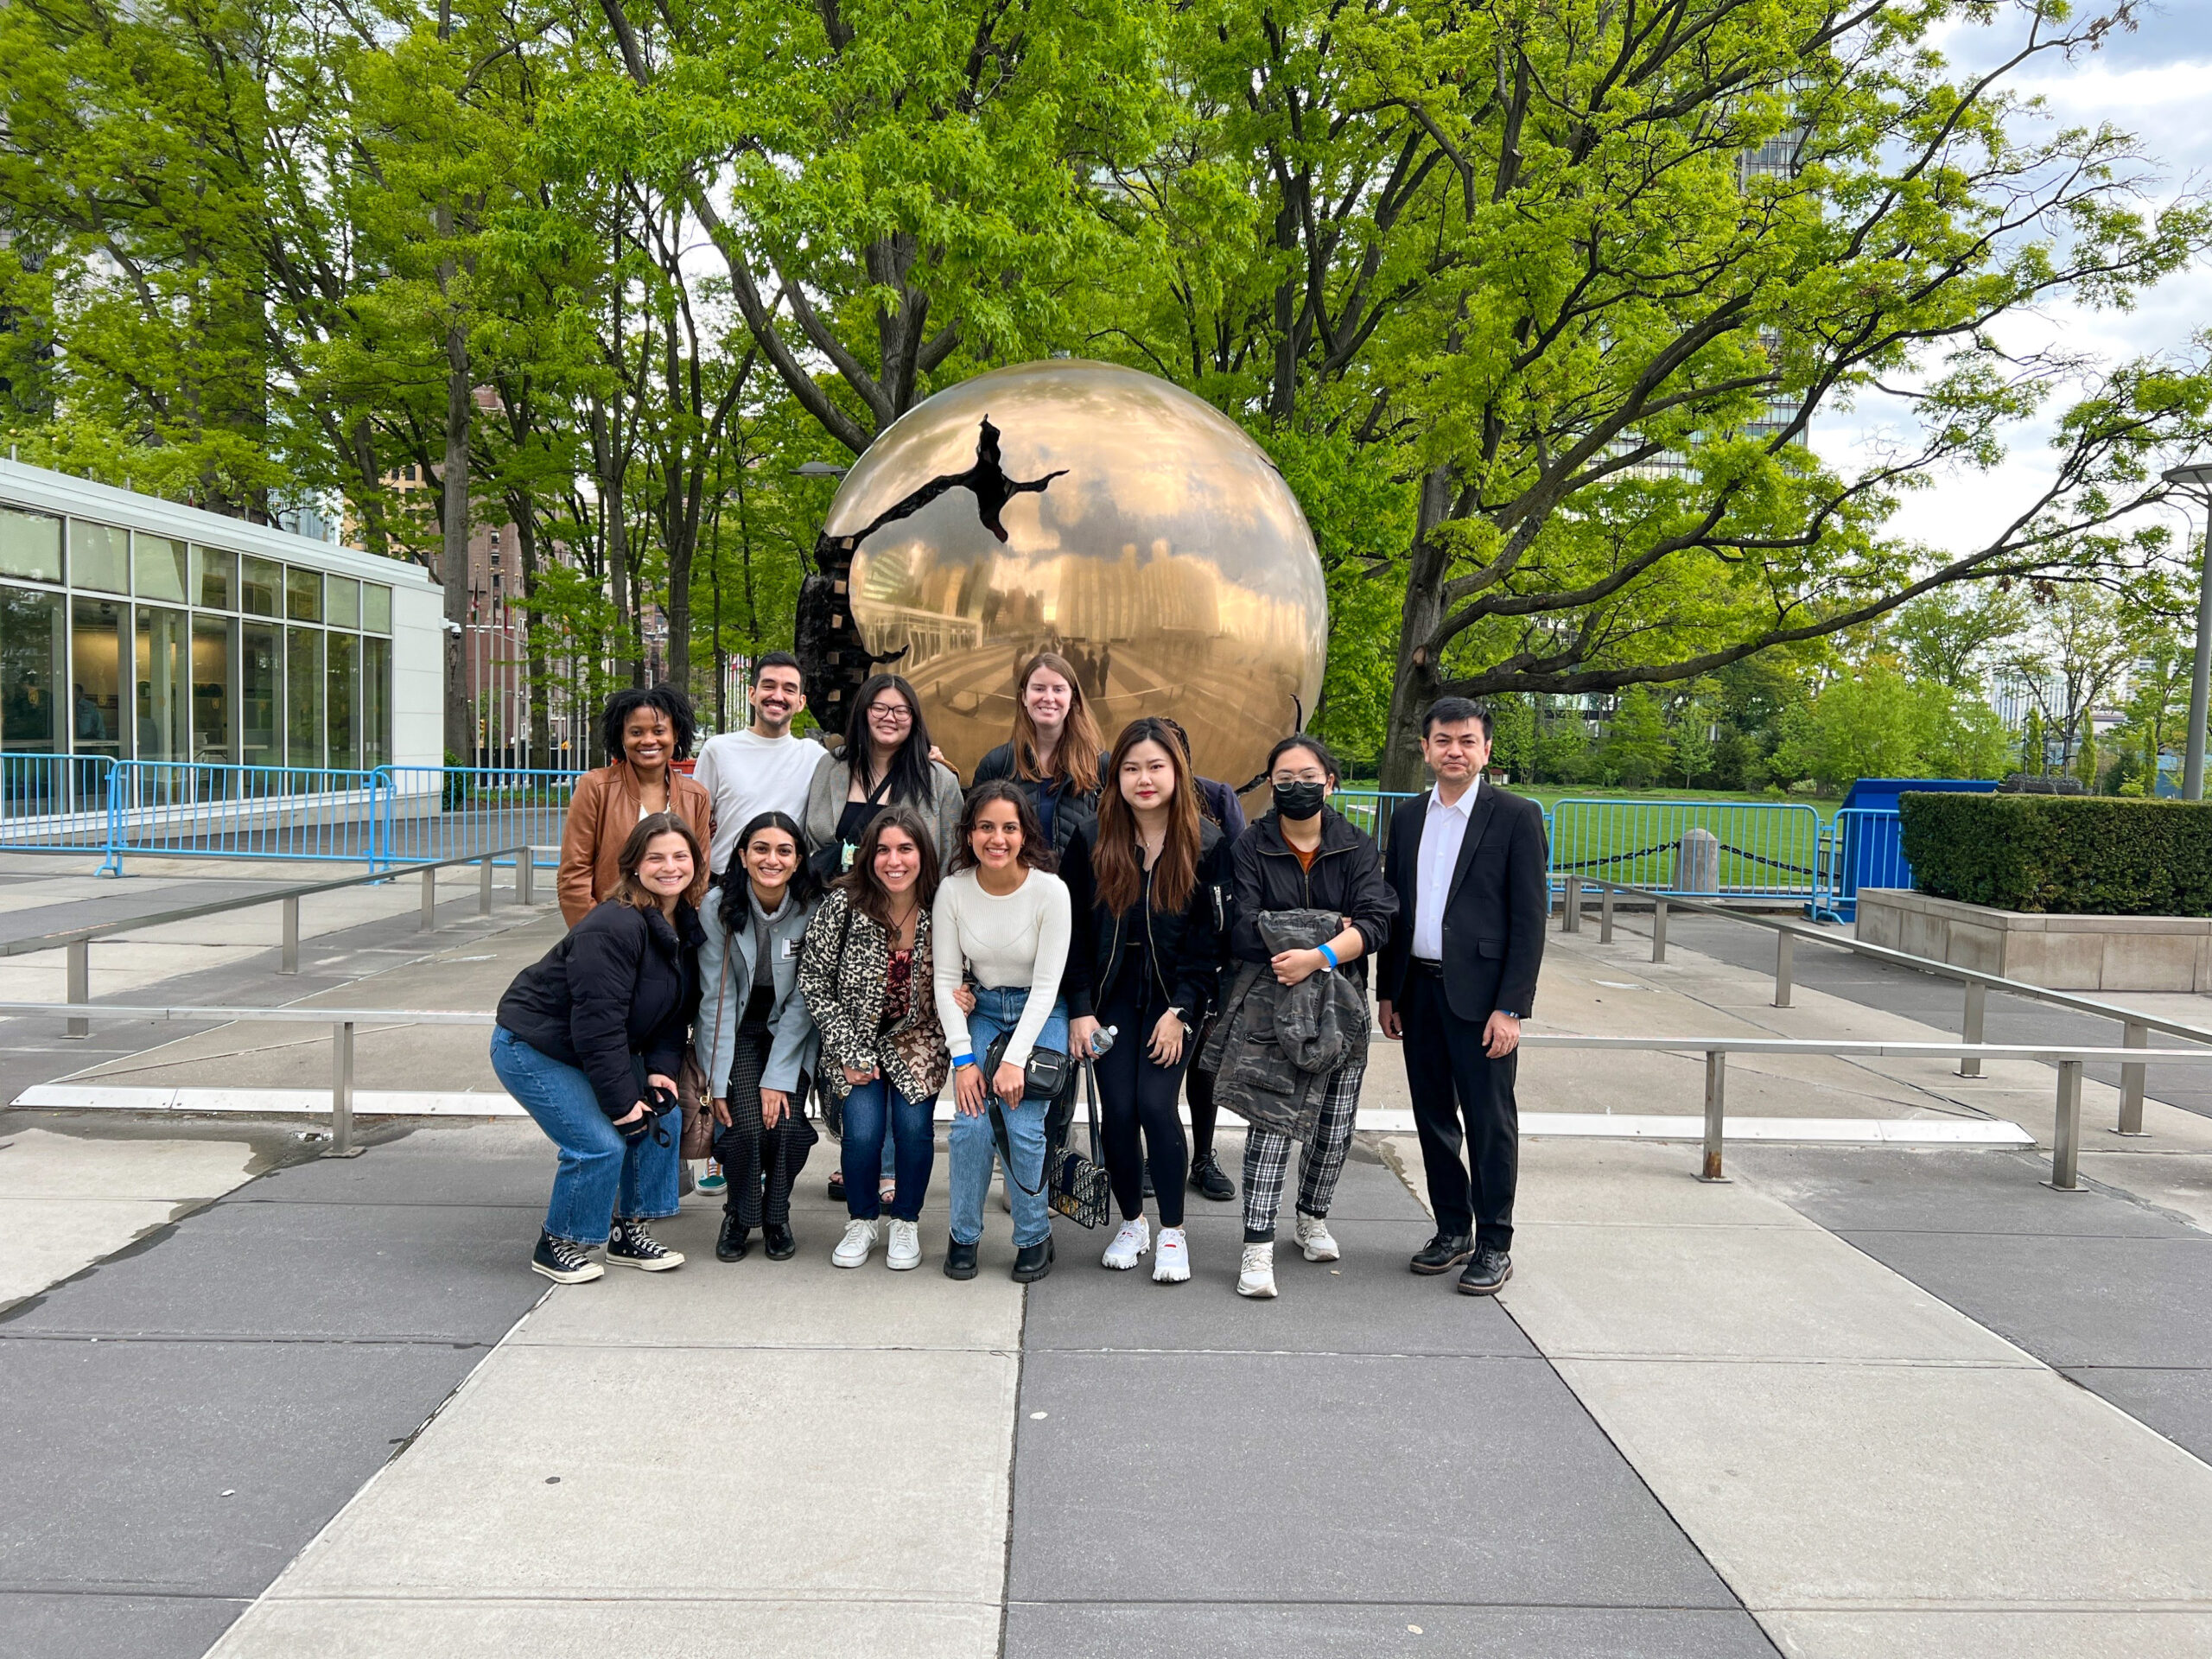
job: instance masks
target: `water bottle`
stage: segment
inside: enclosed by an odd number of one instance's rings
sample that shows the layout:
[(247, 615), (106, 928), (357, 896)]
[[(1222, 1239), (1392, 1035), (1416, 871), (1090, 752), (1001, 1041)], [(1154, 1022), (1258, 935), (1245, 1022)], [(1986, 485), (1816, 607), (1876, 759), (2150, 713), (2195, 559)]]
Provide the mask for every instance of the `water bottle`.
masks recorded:
[(1094, 1059), (1103, 1056), (1112, 1046), (1119, 1028), (1113, 1026), (1102, 1026), (1095, 1032), (1091, 1039), (1090, 1057)]

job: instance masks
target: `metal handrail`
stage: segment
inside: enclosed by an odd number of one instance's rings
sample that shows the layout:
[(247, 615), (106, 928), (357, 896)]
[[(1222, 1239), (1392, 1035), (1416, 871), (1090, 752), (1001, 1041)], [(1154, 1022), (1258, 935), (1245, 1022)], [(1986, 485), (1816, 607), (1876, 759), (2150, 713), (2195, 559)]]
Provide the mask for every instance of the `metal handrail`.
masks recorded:
[[(1777, 935), (1774, 1007), (1792, 1007), (1795, 944), (1799, 938), (1878, 962), (1957, 981), (1965, 989), (1961, 1035), (1967, 1043), (1980, 1044), (1985, 1029), (1986, 997), (1991, 990), (2114, 1021), (2121, 1025), (2124, 1050), (2145, 1049), (2152, 1031), (2212, 1046), (2212, 1031), (2164, 1017), (1844, 937), (1792, 920), (1751, 914), (1728, 905), (1690, 899), (1599, 879), (1569, 876), (1564, 891), (1560, 931), (1580, 931), (1582, 887), (1600, 890), (1599, 943), (1611, 943), (1616, 894), (1654, 905), (1653, 963), (1665, 961), (1667, 916), (1670, 908), (1719, 916), (1768, 930)], [(2122, 1065), (2119, 1134), (2141, 1136), (2146, 1062), (2126, 1058)], [(1963, 1057), (1958, 1075), (1971, 1077), (1980, 1076), (1980, 1056)]]
[[(2058, 1076), (2051, 1188), (2078, 1192), (2082, 1067), (2087, 1061), (2134, 1057), (2185, 1064), (2212, 1064), (2212, 1049), (2158, 1050), (2065, 1046), (1707, 1036), (1606, 1036), (1530, 1032), (1520, 1038), (1522, 1047), (1607, 1051), (1702, 1052), (1706, 1065), (1700, 1180), (1723, 1182), (1726, 1066), (1730, 1053), (1784, 1053), (1845, 1057), (2013, 1058), (2057, 1064)], [(244, 1021), (329, 1024), (333, 1035), (333, 1100), (330, 1157), (348, 1157), (362, 1150), (353, 1143), (354, 1039), (359, 1027), (408, 1025), (483, 1026), (497, 1024), (493, 1011), (281, 1007), (267, 1008), (167, 1005), (133, 1007), (74, 1001), (64, 1003), (0, 1001), (0, 1015), (66, 1015), (73, 1023), (94, 1019), (226, 1024)]]
[[(516, 878), (513, 902), (527, 906), (533, 904), (534, 849), (525, 844), (443, 860), (387, 868), (362, 875), (286, 887), (0, 944), (0, 960), (59, 948), (67, 951), (66, 995), (69, 1004), (89, 1003), (89, 945), (93, 940), (272, 903), (283, 906), (280, 974), (298, 974), (301, 899), (353, 887), (391, 881), (410, 874), (420, 874), (423, 882), (419, 931), (431, 931), (435, 926), (435, 875), (440, 869), (469, 864), (480, 866), (479, 914), (490, 914), (493, 902), (495, 868), (501, 858), (513, 858)], [(67, 1027), (70, 1037), (87, 1036), (90, 1028), (82, 1018), (72, 1017)]]

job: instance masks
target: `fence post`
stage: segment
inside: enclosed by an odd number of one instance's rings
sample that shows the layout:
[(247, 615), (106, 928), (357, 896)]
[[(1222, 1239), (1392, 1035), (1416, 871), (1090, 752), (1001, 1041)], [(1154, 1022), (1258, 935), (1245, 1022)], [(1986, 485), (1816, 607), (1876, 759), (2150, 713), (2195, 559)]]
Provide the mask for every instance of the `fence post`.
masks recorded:
[(524, 906), (534, 906), (534, 847), (524, 846), (518, 850), (516, 873), (516, 903)]
[(480, 876), (479, 902), (479, 915), (490, 915), (493, 907), (493, 898), (495, 856), (488, 851), (480, 861)]
[[(1983, 1044), (1987, 987), (1977, 982), (1967, 982), (1965, 989), (1961, 1039), (1967, 1044)], [(1963, 1077), (1982, 1077), (1981, 1060), (1979, 1056), (1961, 1057), (1958, 1075)]]
[(1705, 1056), (1705, 1109), (1701, 1173), (1699, 1179), (1707, 1183), (1722, 1183), (1729, 1179), (1723, 1172), (1723, 1142), (1725, 1112), (1726, 1051), (1708, 1050)]
[(1787, 1008), (1791, 1007), (1794, 986), (1794, 933), (1785, 928), (1777, 931), (1773, 1007)]
[(1599, 943), (1610, 944), (1612, 940), (1613, 931), (1615, 893), (1612, 887), (1609, 884), (1601, 889), (1600, 918)]
[(435, 929), (435, 868), (426, 868), (421, 873), (422, 890), (420, 918), (418, 931), (428, 931)]
[(1580, 931), (1581, 881), (1580, 876), (1570, 874), (1564, 880), (1563, 912), (1559, 929), (1563, 933), (1573, 933)]
[[(2124, 1063), (2121, 1068), (2121, 1090), (2117, 1132), (2122, 1135), (2137, 1136), (2145, 1134), (2142, 1125), (2147, 1065), (2139, 1062)], [(2132, 1021), (2124, 1023), (2123, 1046), (2131, 1048), (2146, 1046), (2149, 1034), (2147, 1025)]]
[(1655, 898), (1653, 942), (1651, 961), (1655, 963), (1662, 963), (1666, 960), (1668, 900), (1662, 894)]
[(2056, 1109), (2054, 1132), (2052, 1178), (2048, 1185), (2056, 1191), (2080, 1192), (2078, 1178), (2082, 1081), (2084, 1064), (2079, 1060), (2065, 1060), (2059, 1063), (2056, 1091)]
[(281, 973), (296, 976), (299, 970), (300, 923), (300, 898), (295, 893), (285, 896), (281, 906), (283, 917)]
[[(71, 942), (67, 948), (66, 1001), (80, 1004), (89, 1001), (89, 940), (80, 938)], [(73, 1017), (67, 1021), (66, 1034), (73, 1039), (88, 1036), (90, 1027), (87, 1019)]]
[(343, 1158), (355, 1156), (362, 1149), (353, 1145), (354, 1026), (353, 1021), (333, 1022), (333, 1094), (331, 1142), (325, 1157)]
[(103, 861), (95, 874), (121, 876), (123, 873), (124, 817), (121, 802), (122, 777), (119, 760), (111, 760), (107, 761), (105, 814), (107, 827)]

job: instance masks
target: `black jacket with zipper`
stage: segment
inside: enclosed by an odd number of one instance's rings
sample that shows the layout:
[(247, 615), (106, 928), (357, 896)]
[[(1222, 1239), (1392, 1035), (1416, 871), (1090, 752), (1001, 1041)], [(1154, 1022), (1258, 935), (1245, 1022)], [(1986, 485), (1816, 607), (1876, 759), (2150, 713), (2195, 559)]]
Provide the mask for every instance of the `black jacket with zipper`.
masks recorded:
[(1362, 957), (1344, 969), (1357, 984), (1365, 987), (1368, 963), (1387, 944), (1398, 908), (1397, 896), (1385, 878), (1381, 855), (1373, 840), (1325, 804), (1322, 809), (1320, 845), (1310, 870), (1302, 868), (1283, 836), (1278, 816), (1272, 809), (1254, 823), (1236, 842), (1231, 856), (1234, 919), (1230, 941), (1230, 954), (1242, 961), (1264, 963), (1272, 958), (1257, 927), (1257, 917), (1265, 911), (1332, 910), (1360, 931), (1364, 947)]
[[(1064, 858), (1077, 835), (1096, 830), (1097, 791), (1084, 795), (1067, 788), (1064, 783), (1052, 784), (1056, 800), (1052, 840), (1056, 856)], [(1034, 810), (1042, 817), (1041, 793), (1049, 786), (1042, 781), (1018, 777), (1014, 745), (1010, 742), (1000, 745), (987, 753), (977, 767), (970, 787), (991, 781), (1012, 781), (1027, 795)], [(1103, 750), (1098, 756), (1098, 772), (1103, 779), (1111, 758)]]
[(1136, 928), (1147, 929), (1147, 954), (1157, 988), (1166, 1005), (1180, 1008), (1193, 1027), (1202, 1023), (1213, 1000), (1225, 957), (1231, 843), (1217, 825), (1202, 819), (1196, 880), (1185, 906), (1179, 911), (1157, 911), (1151, 903), (1151, 872), (1146, 872), (1143, 894), (1130, 911), (1116, 916), (1097, 898), (1092, 850), (1098, 830), (1095, 826), (1071, 841), (1059, 873), (1070, 889), (1074, 929), (1062, 987), (1070, 1017), (1095, 1016), (1116, 982)]
[(518, 975), (498, 1004), (496, 1023), (542, 1053), (585, 1072), (601, 1110), (613, 1121), (626, 1116), (640, 1099), (632, 1057), (643, 1061), (645, 1071), (675, 1078), (701, 996), (696, 957), (705, 934), (690, 901), (678, 900), (673, 924), (656, 906), (643, 910), (612, 897), (592, 908), (544, 957)]

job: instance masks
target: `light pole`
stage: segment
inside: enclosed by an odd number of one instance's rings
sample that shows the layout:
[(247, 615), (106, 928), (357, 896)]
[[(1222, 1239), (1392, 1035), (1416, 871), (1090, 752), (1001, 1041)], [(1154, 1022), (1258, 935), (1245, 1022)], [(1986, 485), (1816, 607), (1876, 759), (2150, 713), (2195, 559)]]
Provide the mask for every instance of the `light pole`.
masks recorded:
[[(2209, 691), (2212, 693), (2212, 523), (2208, 524), (2207, 542), (2200, 546), (2201, 570), (2182, 797), (2192, 802), (2202, 799)], [(2163, 480), (2196, 499), (2212, 518), (2212, 463), (2194, 463), (2169, 469), (2162, 474)], [(2151, 785), (2155, 794), (2155, 773)]]

